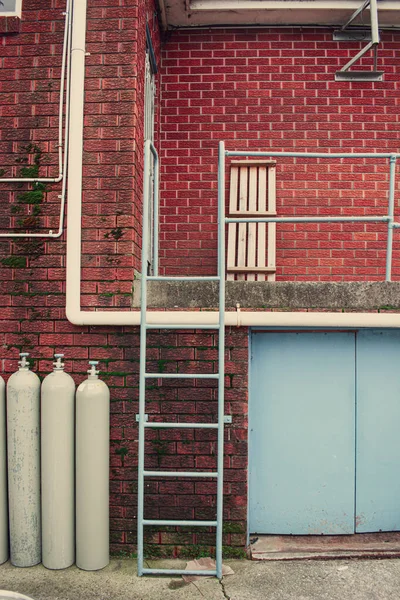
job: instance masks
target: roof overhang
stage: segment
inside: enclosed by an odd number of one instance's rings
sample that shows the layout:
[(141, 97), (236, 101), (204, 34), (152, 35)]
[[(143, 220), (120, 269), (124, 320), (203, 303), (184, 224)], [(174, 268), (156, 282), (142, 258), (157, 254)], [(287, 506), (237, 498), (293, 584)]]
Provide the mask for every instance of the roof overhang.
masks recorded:
[[(159, 0), (164, 27), (169, 28), (242, 26), (316, 26), (335, 27), (342, 26), (349, 18), (362, 4), (362, 0), (203, 0)], [(378, 0), (379, 28), (395, 28), (400, 27), (400, 0)], [(369, 26), (369, 7), (351, 24), (357, 26), (364, 25)]]

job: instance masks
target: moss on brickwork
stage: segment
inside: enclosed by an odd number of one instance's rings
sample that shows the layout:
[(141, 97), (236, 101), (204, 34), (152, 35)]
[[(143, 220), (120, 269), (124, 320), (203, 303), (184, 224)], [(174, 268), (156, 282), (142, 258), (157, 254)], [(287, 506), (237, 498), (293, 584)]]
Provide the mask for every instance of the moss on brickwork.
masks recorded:
[[(188, 560), (210, 557), (215, 558), (215, 547), (213, 546), (190, 544), (182, 546), (168, 545), (161, 545), (145, 544), (145, 550), (144, 554), (147, 559), (167, 558), (178, 558)], [(226, 546), (222, 547), (223, 558), (245, 559), (247, 557), (245, 548)]]
[[(22, 215), (17, 220), (17, 227), (25, 232), (39, 230), (40, 226), (41, 205), (45, 198), (47, 191), (47, 186), (42, 182), (34, 182), (29, 185), (29, 189), (18, 193), (16, 202), (11, 208), (12, 215)], [(16, 238), (13, 243), (13, 251), (12, 255), (2, 259), (1, 262), (3, 266), (13, 268), (22, 268), (26, 267), (27, 259), (34, 260), (44, 254), (45, 245), (43, 241), (39, 239), (31, 239), (27, 238), (21, 239)], [(42, 161), (42, 149), (37, 145), (31, 143), (21, 148), (22, 156), (15, 161), (22, 165), (19, 172), (19, 177), (24, 178), (38, 178), (40, 174), (40, 169)]]

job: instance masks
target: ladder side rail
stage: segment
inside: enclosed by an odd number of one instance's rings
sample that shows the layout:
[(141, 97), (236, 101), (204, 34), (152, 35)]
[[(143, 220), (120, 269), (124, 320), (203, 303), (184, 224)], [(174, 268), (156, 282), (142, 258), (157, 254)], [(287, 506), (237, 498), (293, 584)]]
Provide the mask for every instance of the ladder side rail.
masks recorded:
[(217, 519), (216, 542), (216, 568), (218, 580), (222, 578), (222, 544), (223, 522), (223, 477), (224, 455), (224, 420), (225, 350), (225, 226), (225, 146), (222, 140), (219, 144), (218, 167), (218, 274), (220, 278), (219, 289), (219, 330), (218, 334), (219, 338), (218, 351), (218, 371), (220, 375), (218, 382), (218, 437), (217, 470), (218, 474), (217, 483)]
[(147, 265), (148, 261), (149, 213), (148, 213), (150, 193), (149, 176), (151, 165), (151, 140), (146, 140), (144, 148), (144, 170), (143, 193), (143, 203), (142, 216), (143, 220), (142, 229), (142, 269), (141, 292), (141, 315), (140, 338), (140, 361), (139, 384), (139, 423), (138, 427), (139, 431), (138, 450), (138, 497), (137, 520), (137, 534), (138, 576), (143, 575), (143, 566), (144, 534), (143, 529), (144, 507), (144, 463), (145, 441), (145, 392), (146, 380), (145, 376), (146, 366), (146, 358), (147, 336), (146, 324), (147, 302)]

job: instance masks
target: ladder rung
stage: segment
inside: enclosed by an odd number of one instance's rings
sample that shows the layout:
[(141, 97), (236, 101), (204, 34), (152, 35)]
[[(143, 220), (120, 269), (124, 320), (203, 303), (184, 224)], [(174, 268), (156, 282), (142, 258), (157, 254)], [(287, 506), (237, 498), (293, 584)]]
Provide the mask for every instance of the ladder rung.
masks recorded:
[(154, 477), (198, 477), (217, 478), (219, 473), (215, 472), (201, 472), (169, 471), (147, 471), (143, 471), (143, 476)]
[(145, 519), (142, 521), (143, 525), (153, 525), (176, 526), (206, 526), (217, 527), (217, 521), (204, 521), (182, 520), (163, 520)]
[(143, 426), (150, 428), (182, 428), (215, 429), (219, 428), (217, 423), (187, 423), (165, 422), (145, 422)]
[(202, 281), (206, 282), (211, 281), (220, 281), (220, 276), (210, 276), (206, 277), (194, 276), (146, 276), (146, 280), (151, 281), (176, 281), (180, 282), (185, 281)]
[(173, 575), (189, 575), (212, 576), (217, 576), (217, 570), (198, 570), (200, 571), (193, 570), (171, 569), (159, 569), (143, 568), (142, 573), (145, 574)]
[(146, 329), (178, 329), (182, 330), (187, 329), (212, 330), (218, 330), (220, 326), (218, 323), (214, 324), (195, 324), (191, 323), (187, 324), (174, 324), (176, 323), (168, 324), (164, 323), (160, 324), (146, 323), (144, 325)]
[(182, 379), (190, 378), (201, 379), (219, 379), (220, 376), (219, 373), (214, 374), (194, 373), (189, 374), (177, 373), (145, 373), (144, 376), (146, 378), (159, 378)]

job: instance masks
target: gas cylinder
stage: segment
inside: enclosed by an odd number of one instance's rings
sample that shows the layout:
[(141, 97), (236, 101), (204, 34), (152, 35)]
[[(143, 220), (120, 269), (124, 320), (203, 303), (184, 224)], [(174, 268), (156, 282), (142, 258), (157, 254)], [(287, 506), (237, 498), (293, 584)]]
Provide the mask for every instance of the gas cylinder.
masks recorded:
[(96, 570), (104, 568), (109, 562), (109, 414), (110, 394), (107, 385), (97, 377), (99, 372), (95, 369), (99, 361), (89, 361), (88, 378), (78, 386), (76, 397), (76, 565), (80, 568), (86, 570)]
[(41, 562), (41, 521), (40, 498), (40, 418), (39, 414), (40, 396), (40, 381), (37, 375), (30, 371), (27, 359), (28, 353), (20, 353), (19, 370), (9, 378), (7, 386), (7, 436), (10, 545), (11, 562), (14, 566), (25, 567), (36, 565)]
[(5, 393), (5, 383), (2, 377), (0, 375), (0, 565), (8, 560), (8, 514), (7, 491), (7, 469), (6, 446), (6, 416)]
[(45, 567), (51, 569), (61, 569), (69, 567), (74, 563), (75, 555), (75, 513), (74, 508), (75, 498), (74, 473), (75, 469), (74, 456), (75, 410), (75, 384), (71, 376), (64, 372), (63, 354), (55, 354), (54, 371), (43, 380), (41, 391), (41, 466), (42, 534), (42, 562)]

